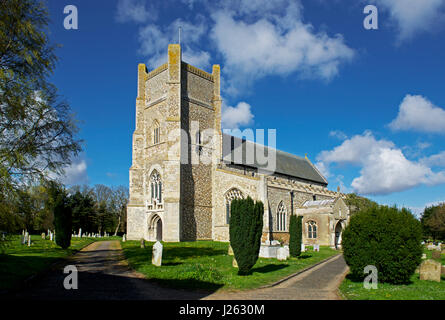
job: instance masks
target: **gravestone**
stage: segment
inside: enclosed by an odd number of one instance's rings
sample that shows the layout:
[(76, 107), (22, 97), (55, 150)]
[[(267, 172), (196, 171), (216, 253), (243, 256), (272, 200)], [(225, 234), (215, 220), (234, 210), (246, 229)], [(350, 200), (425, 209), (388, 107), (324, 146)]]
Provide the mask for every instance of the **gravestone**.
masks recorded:
[(28, 235), (28, 247), (32, 246), (31, 245), (31, 236)]
[(420, 280), (429, 280), (433, 281), (440, 282), (441, 274), (441, 263), (431, 259), (430, 259), (423, 261), (420, 266)]
[(124, 234), (122, 238), (122, 242), (125, 242), (126, 240), (126, 234)]
[(50, 232), (50, 241), (53, 241), (53, 234), (54, 233)]
[(422, 260), (427, 259), (427, 258), (426, 254), (422, 254)]
[(432, 253), (432, 258), (435, 259), (441, 259), (441, 251), (437, 250), (434, 250)]
[(83, 237), (82, 236), (82, 228), (79, 228), (78, 235), (79, 238)]
[(45, 239), (46, 237), (45, 233), (42, 233), (41, 235), (42, 239)]
[(305, 246), (302, 242), (301, 247), (301, 252), (305, 252), (306, 250)]
[(161, 266), (162, 262), (162, 254), (163, 248), (162, 244), (158, 241), (153, 245), (152, 254), (152, 264), (156, 266)]
[(234, 256), (232, 263), (232, 265), (234, 268), (238, 268), (238, 265), (236, 260)]
[(24, 245), (26, 243), (25, 238), (25, 236), (23, 235), (21, 235), (21, 244)]
[(279, 261), (283, 261), (287, 259), (287, 253), (285, 248), (284, 247), (280, 247), (277, 251), (277, 258)]
[(313, 249), (314, 252), (319, 252), (320, 251), (319, 244), (314, 244)]
[(142, 239), (140, 241), (140, 247), (144, 249), (145, 247), (145, 241), (146, 240)]
[(229, 255), (233, 256), (234, 254), (233, 250), (230, 244), (228, 250), (228, 255)]

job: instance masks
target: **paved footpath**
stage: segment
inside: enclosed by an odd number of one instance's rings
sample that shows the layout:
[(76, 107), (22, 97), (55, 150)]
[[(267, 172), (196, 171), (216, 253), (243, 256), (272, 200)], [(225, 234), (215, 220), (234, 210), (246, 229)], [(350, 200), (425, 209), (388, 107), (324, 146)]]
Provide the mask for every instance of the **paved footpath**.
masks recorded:
[(244, 300), (336, 300), (340, 299), (338, 292), (338, 287), (346, 275), (348, 268), (344, 260), (342, 255), (338, 255), (330, 260), (287, 280), (273, 287), (251, 290), (242, 292), (222, 293), (217, 292), (206, 297), (203, 299), (214, 299), (229, 300), (233, 299)]
[[(82, 250), (56, 266), (39, 278), (30, 282), (28, 286), (10, 298), (23, 299), (64, 300), (168, 300), (199, 299), (209, 293), (192, 293), (182, 290), (162, 288), (145, 279), (143, 275), (130, 269), (124, 258), (119, 241), (101, 241), (93, 243)], [(63, 285), (63, 281), (68, 274), (63, 274), (63, 268), (67, 265), (76, 265), (78, 272), (78, 290), (66, 290)]]
[[(192, 300), (203, 299), (209, 300), (218, 299), (228, 300), (259, 299), (295, 300), (318, 299), (338, 299), (337, 289), (347, 270), (343, 257), (340, 255), (334, 258), (273, 287), (239, 292), (192, 292), (181, 290), (163, 288), (145, 279), (143, 275), (130, 269), (124, 258), (120, 243), (116, 241), (103, 241), (93, 243), (61, 263), (55, 266), (43, 275), (29, 282), (27, 286), (17, 293), (7, 296), (11, 299), (75, 300), (179, 300), (188, 299)], [(78, 290), (66, 290), (62, 284), (67, 274), (63, 274), (63, 268), (67, 265), (75, 265), (78, 270)]]

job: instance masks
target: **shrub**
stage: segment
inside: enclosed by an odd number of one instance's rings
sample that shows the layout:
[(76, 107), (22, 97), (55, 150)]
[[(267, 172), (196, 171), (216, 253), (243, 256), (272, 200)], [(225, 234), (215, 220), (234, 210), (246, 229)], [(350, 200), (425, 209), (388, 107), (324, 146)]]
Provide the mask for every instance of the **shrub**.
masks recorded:
[(423, 250), (421, 243), (422, 237), (422, 228), (420, 222), (406, 209), (399, 210), (395, 207), (377, 206), (365, 210), (358, 213), (351, 218), (349, 225), (345, 228), (342, 238), (343, 254), (346, 262), (349, 266), (352, 278), (356, 280), (361, 280), (365, 277), (364, 268), (368, 265), (372, 265), (376, 267), (378, 271), (378, 278), (379, 282), (385, 282), (397, 284), (403, 283), (407, 283), (421, 261), (421, 257)]
[(291, 214), (290, 219), (289, 231), (290, 235), (289, 246), (290, 254), (292, 257), (296, 257), (300, 256), (301, 252), (302, 234), (302, 216), (298, 216), (292, 215)]
[(258, 258), (261, 242), (263, 223), (263, 216), (264, 210), (263, 203), (260, 201), (255, 202), (249, 197), (246, 199), (236, 199), (231, 202), (231, 212), (229, 232), (230, 234), (230, 245), (232, 246), (235, 258), (237, 262), (239, 270), (238, 275), (246, 275), (255, 264)]
[(49, 196), (48, 205), (54, 216), (55, 235), (56, 239), (55, 240), (56, 244), (65, 249), (69, 247), (71, 242), (72, 222), (72, 211), (69, 198), (66, 192), (63, 187), (58, 185), (55, 183), (50, 183), (48, 190)]

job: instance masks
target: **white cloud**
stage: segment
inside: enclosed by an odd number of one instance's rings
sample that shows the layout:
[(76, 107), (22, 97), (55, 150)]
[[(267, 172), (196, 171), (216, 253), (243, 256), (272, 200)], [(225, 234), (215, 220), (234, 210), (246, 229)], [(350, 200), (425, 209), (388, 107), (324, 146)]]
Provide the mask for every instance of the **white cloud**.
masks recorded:
[(330, 151), (323, 151), (317, 157), (318, 162), (323, 164), (327, 171), (330, 164), (334, 163), (343, 164), (351, 164), (361, 167), (360, 176), (353, 179), (351, 186), (355, 192), (361, 194), (384, 195), (409, 189), (421, 184), (432, 185), (445, 183), (445, 172), (441, 172), (435, 173), (426, 165), (422, 161), (417, 162), (408, 160), (400, 149), (395, 146), (393, 142), (385, 140), (376, 140), (371, 132), (367, 131), (362, 135), (357, 135), (345, 141), (339, 146)]
[(182, 55), (184, 61), (200, 68), (207, 69), (210, 65), (210, 55), (207, 51), (201, 50), (196, 46), (205, 34), (207, 29), (203, 21), (197, 24), (188, 23), (180, 19), (177, 19), (165, 28), (161, 28), (153, 23), (140, 28), (139, 33), (139, 37), (140, 47), (139, 52), (143, 55), (149, 57), (148, 62), (149, 68), (154, 69), (167, 61), (167, 49), (169, 44), (178, 42), (179, 39), (178, 30), (181, 26), (181, 41), (183, 50)]
[(156, 19), (157, 15), (157, 12), (152, 5), (148, 10), (146, 7), (146, 2), (142, 0), (119, 0), (117, 6), (117, 13), (116, 18), (118, 22), (132, 22), (141, 23), (145, 22), (150, 19)]
[(235, 129), (241, 126), (246, 126), (252, 123), (254, 117), (251, 111), (251, 107), (248, 103), (244, 102), (239, 102), (235, 107), (227, 106), (223, 103), (222, 108), (222, 127), (229, 129)]
[(334, 130), (329, 132), (329, 136), (334, 137), (340, 140), (346, 140), (348, 138), (346, 134), (343, 132), (339, 130)]
[(412, 96), (414, 95), (406, 95), (399, 108), (399, 112), (396, 118), (389, 125), (390, 128), (394, 130), (410, 130), (433, 133), (445, 133), (445, 110), (436, 106), (423, 96), (418, 95)]
[[(354, 51), (346, 45), (342, 36), (338, 34), (332, 37), (323, 32), (316, 33), (312, 25), (303, 23), (299, 6), (290, 3), (284, 13), (266, 14), (259, 19), (255, 16), (242, 19), (236, 16), (233, 11), (225, 10), (218, 10), (211, 16), (215, 23), (212, 29), (211, 37), (224, 58), (224, 71), (230, 79), (227, 90), (229, 94), (237, 94), (240, 90), (249, 85), (255, 80), (268, 75), (286, 75), (297, 71), (301, 77), (316, 78), (329, 80), (337, 75), (341, 63), (350, 60), (354, 57)], [(251, 11), (258, 7), (252, 7)]]
[(443, 12), (445, 0), (374, 0), (373, 2), (377, 5), (379, 9), (382, 8), (388, 11), (392, 19), (397, 25), (399, 32), (399, 41), (407, 40), (418, 34), (426, 31), (430, 31), (435, 27), (438, 22), (443, 22)]
[(439, 167), (445, 167), (445, 151), (443, 151), (439, 153), (431, 156), (422, 158), (420, 161), (420, 162), (432, 167), (436, 166)]
[(88, 183), (87, 166), (87, 164), (85, 160), (78, 159), (78, 160), (73, 161), (72, 164), (64, 169), (64, 173), (65, 174), (60, 177), (61, 182), (62, 182), (67, 185), (84, 184)]

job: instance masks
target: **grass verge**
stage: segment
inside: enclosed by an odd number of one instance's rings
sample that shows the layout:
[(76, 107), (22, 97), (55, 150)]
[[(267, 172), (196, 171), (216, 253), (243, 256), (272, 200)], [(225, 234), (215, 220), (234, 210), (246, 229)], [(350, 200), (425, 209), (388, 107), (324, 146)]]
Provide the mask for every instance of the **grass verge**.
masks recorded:
[(149, 279), (163, 286), (192, 290), (241, 290), (257, 288), (277, 281), (296, 272), (319, 262), (337, 253), (338, 252), (327, 247), (320, 247), (320, 252), (309, 251), (304, 253), (298, 258), (291, 258), (285, 261), (274, 259), (259, 258), (250, 275), (240, 277), (237, 273), (238, 269), (232, 266), (233, 256), (227, 255), (229, 243), (206, 241), (171, 243), (163, 243), (163, 256), (161, 268), (151, 265), (152, 249), (153, 242), (146, 243), (145, 249), (140, 248), (140, 241), (128, 241), (121, 243), (126, 257), (131, 267), (144, 275)]

